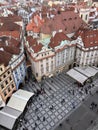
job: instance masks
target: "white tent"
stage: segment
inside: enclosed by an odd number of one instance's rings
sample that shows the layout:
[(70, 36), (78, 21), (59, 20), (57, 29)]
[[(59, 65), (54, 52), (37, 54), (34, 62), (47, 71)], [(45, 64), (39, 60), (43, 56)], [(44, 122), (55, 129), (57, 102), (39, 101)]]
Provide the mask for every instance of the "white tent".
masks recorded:
[(5, 127), (11, 130), (12, 130), (13, 127), (16, 120), (21, 114), (22, 112), (16, 110), (7, 106), (5, 106), (0, 112), (0, 125)]
[(92, 67), (75, 67), (74, 69), (86, 76), (89, 77), (91, 77), (94, 76), (97, 72), (98, 74), (98, 70)]
[(35, 94), (24, 90), (19, 89), (18, 91), (13, 94), (8, 103), (0, 112), (0, 125), (9, 129), (12, 130), (13, 127), (15, 123), (18, 118), (23, 112), (27, 103), (29, 100), (29, 99)]
[(89, 78), (93, 76), (98, 73), (98, 69), (94, 67), (88, 67), (90, 66), (86, 67), (76, 67), (68, 71), (67, 74), (71, 77), (77, 81), (82, 84)]
[(17, 92), (13, 94), (9, 101), (7, 105), (8, 106), (12, 108), (23, 112), (24, 109), (27, 103), (30, 98), (31, 97), (35, 94), (33, 93), (19, 89), (20, 90), (16, 91)]
[(77, 81), (82, 84), (89, 78), (85, 76), (77, 71), (77, 70), (72, 69), (68, 71), (67, 74), (71, 77)]

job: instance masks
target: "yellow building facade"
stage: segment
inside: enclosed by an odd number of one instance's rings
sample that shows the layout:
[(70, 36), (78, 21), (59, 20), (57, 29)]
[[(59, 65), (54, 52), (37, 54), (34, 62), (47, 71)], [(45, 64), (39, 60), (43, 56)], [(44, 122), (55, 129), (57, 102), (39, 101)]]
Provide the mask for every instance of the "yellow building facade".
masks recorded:
[(7, 99), (11, 96), (14, 91), (16, 91), (16, 88), (14, 80), (12, 75), (11, 68), (9, 67), (4, 66), (4, 64), (1, 64), (0, 67), (0, 93), (1, 97), (4, 102), (7, 102)]

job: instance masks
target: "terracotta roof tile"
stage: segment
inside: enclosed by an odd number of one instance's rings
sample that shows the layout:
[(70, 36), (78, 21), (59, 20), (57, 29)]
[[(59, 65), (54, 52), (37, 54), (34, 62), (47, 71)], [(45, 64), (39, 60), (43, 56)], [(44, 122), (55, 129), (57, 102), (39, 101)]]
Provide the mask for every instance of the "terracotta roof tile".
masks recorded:
[(18, 25), (12, 22), (9, 21), (5, 23), (0, 27), (0, 31), (4, 31), (2, 32), (7, 31), (20, 31), (21, 30), (21, 26)]
[(8, 46), (0, 44), (0, 48), (3, 48), (5, 52), (9, 52), (7, 53), (18, 55), (20, 53), (20, 49), (16, 47), (12, 46)]
[(11, 37), (3, 36), (4, 37), (0, 37), (0, 43), (3, 45), (8, 45), (14, 47), (20, 47), (21, 44), (19, 43), (21, 42)]
[(80, 31), (79, 29), (75, 35), (75, 37), (81, 36), (81, 37), (83, 41), (85, 49), (86, 48), (97, 46), (98, 46), (98, 30), (95, 30), (87, 28), (83, 29), (85, 28), (81, 28)]
[(22, 21), (22, 18), (20, 16), (13, 14), (15, 15), (10, 15), (12, 14), (8, 15), (8, 17), (0, 17), (0, 21), (3, 23), (11, 22), (15, 22)]
[(9, 52), (1, 51), (0, 49), (0, 64), (4, 64), (6, 67), (11, 59), (12, 55), (13, 54), (7, 53)]
[(41, 51), (41, 50), (43, 46), (41, 43), (38, 43), (37, 39), (33, 39), (31, 36), (27, 36), (26, 40), (28, 41), (30, 46), (31, 46), (34, 51), (34, 53), (36, 53), (40, 51)]
[(61, 41), (68, 40), (70, 40), (70, 38), (69, 38), (62, 32), (58, 33), (56, 33), (54, 37), (51, 38), (49, 46), (52, 48), (53, 48), (60, 45)]
[(3, 31), (5, 32), (1, 31), (0, 32), (0, 37), (3, 36), (10, 36), (14, 38), (20, 39), (20, 32), (18, 31)]
[(44, 20), (43, 19), (39, 19), (41, 18), (37, 15), (33, 17), (35, 18), (32, 19), (32, 22), (27, 25), (26, 30), (28, 31), (32, 31), (37, 33), (40, 32), (40, 29), (44, 22)]
[[(65, 11), (63, 12), (59, 12), (59, 14), (55, 15), (54, 18), (50, 19), (43, 24), (41, 28), (41, 33), (47, 33), (48, 35), (48, 33), (53, 31), (57, 31), (62, 29), (65, 34), (71, 33), (77, 31), (82, 24), (85, 24), (82, 19), (77, 15), (79, 14), (77, 14), (72, 11)], [(50, 31), (47, 29), (48, 28), (50, 28)], [(49, 27), (46, 28), (47, 25)]]

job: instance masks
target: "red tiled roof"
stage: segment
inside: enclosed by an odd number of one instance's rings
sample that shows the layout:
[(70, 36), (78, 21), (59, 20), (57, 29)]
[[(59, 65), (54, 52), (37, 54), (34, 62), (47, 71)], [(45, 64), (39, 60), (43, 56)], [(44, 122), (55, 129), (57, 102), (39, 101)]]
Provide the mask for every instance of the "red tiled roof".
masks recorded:
[(17, 56), (20, 52), (20, 49), (16, 47), (9, 45), (11, 46), (8, 46), (0, 44), (0, 48), (3, 48), (5, 52), (7, 52), (11, 54), (16, 54)]
[(83, 29), (85, 28), (83, 28), (79, 30), (78, 31), (75, 35), (75, 37), (81, 36), (82, 40), (84, 44), (84, 47), (87, 48), (91, 47), (98, 46), (98, 30), (95, 30), (87, 28)]
[(16, 31), (3, 31), (5, 32), (1, 31), (0, 32), (0, 37), (3, 36), (10, 36), (15, 38), (20, 39), (20, 33), (22, 32)]
[(9, 21), (5, 23), (0, 27), (0, 31), (4, 31), (2, 32), (7, 31), (12, 31), (10, 32), (15, 31), (20, 31), (21, 30), (21, 26), (18, 25), (12, 22)]
[(9, 52), (1, 51), (0, 49), (0, 64), (4, 64), (6, 67), (11, 59), (12, 55), (13, 54), (7, 53)]
[(53, 48), (60, 45), (61, 41), (68, 40), (70, 40), (70, 38), (69, 38), (62, 32), (58, 33), (56, 33), (54, 37), (51, 38), (49, 46), (52, 48)]
[(11, 37), (3, 36), (4, 37), (0, 37), (0, 43), (3, 45), (9, 44), (7, 45), (14, 47), (18, 47), (19, 48), (21, 44), (19, 43), (21, 42)]
[(8, 17), (0, 17), (0, 21), (3, 23), (11, 22), (15, 22), (22, 21), (22, 18), (20, 16), (13, 14), (15, 15), (10, 15), (12, 14), (8, 15)]
[(41, 18), (37, 15), (35, 16), (34, 17), (34, 18), (31, 23), (28, 24), (26, 28), (27, 31), (32, 31), (36, 33), (40, 32), (40, 29), (44, 22), (44, 20), (40, 19)]
[(41, 51), (41, 50), (43, 46), (42, 44), (37, 42), (37, 39), (33, 39), (31, 36), (27, 36), (26, 40), (28, 41), (30, 46), (31, 46), (34, 51), (34, 53), (36, 53), (40, 51)]
[[(65, 34), (72, 33), (78, 30), (81, 25), (84, 24), (85, 24), (82, 19), (78, 16), (79, 15), (73, 12), (75, 11), (66, 11), (64, 12), (59, 12), (56, 16), (55, 14), (54, 18), (50, 19), (42, 25), (41, 29), (41, 33), (45, 33), (46, 34), (47, 33), (48, 35), (49, 32), (61, 30), (62, 29)], [(47, 29), (46, 27), (47, 25)], [(49, 29), (51, 30), (48, 30)]]

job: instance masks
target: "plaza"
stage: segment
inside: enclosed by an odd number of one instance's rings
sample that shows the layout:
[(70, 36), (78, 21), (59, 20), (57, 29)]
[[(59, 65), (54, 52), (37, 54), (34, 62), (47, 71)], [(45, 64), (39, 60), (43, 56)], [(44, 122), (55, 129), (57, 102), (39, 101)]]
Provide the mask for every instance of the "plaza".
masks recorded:
[[(17, 130), (23, 130), (24, 128), (30, 130), (51, 130), (58, 129), (60, 130), (60, 128), (58, 128), (66, 118), (74, 113), (76, 109), (77, 109), (83, 104), (84, 100), (86, 100), (90, 97), (89, 90), (89, 85), (85, 85), (83, 88), (79, 88), (73, 79), (71, 78), (63, 72), (64, 73), (62, 73), (51, 78), (48, 78), (43, 81), (42, 84), (37, 82), (36, 83), (31, 80), (33, 79), (30, 79), (28, 83), (26, 83), (23, 89), (36, 93), (37, 91), (41, 89), (41, 87), (44, 88), (45, 93), (41, 93), (34, 97), (32, 101), (28, 107), (24, 116), (21, 122), (17, 124)], [(97, 75), (93, 81), (94, 85), (90, 90), (91, 90), (93, 94), (95, 90), (97, 90), (98, 85), (97, 87), (98, 82)], [(85, 88), (88, 88), (88, 95), (85, 91)], [(68, 130), (70, 130), (70, 125), (69, 127), (65, 129)], [(95, 120), (95, 115), (94, 118)], [(26, 123), (25, 121), (26, 119)], [(63, 130), (62, 128), (61, 130)], [(76, 130), (78, 130), (77, 128)]]

